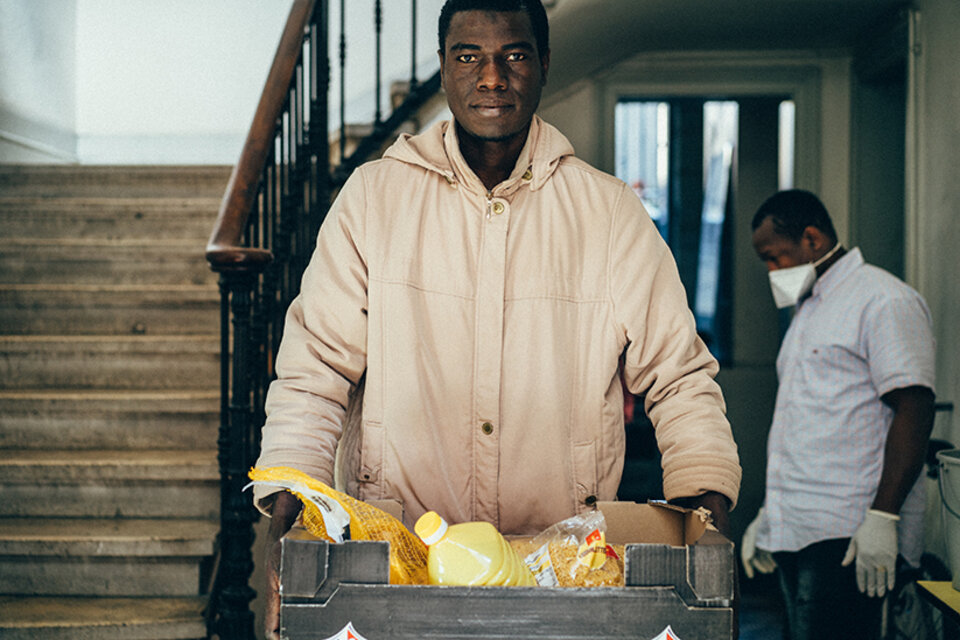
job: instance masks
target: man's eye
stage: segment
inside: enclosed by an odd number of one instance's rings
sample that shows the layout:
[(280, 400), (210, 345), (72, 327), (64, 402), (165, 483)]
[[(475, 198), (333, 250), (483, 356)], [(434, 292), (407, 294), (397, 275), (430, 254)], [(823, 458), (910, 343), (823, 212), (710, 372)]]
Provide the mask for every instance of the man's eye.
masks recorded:
[(507, 55), (507, 61), (514, 62), (525, 60), (528, 56), (524, 53), (520, 52), (514, 52)]
[(470, 63), (476, 61), (476, 56), (473, 54), (462, 54), (456, 57), (458, 61), (464, 63)]

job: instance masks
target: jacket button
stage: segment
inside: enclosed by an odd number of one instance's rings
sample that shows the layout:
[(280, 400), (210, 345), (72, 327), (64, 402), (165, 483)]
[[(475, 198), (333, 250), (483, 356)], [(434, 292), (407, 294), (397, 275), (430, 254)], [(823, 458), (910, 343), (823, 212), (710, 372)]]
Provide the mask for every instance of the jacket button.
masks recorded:
[(524, 174), (523, 173), (522, 179), (525, 180), (531, 180), (533, 176), (532, 171), (528, 168)]
[(493, 425), (489, 422), (485, 422), (480, 426), (484, 434), (488, 435), (492, 434), (494, 429)]
[(497, 215), (499, 215), (503, 213), (505, 209), (504, 203), (499, 202), (494, 202), (492, 206), (492, 212)]
[(596, 496), (592, 495), (591, 495), (584, 499), (584, 501), (585, 505), (593, 507), (596, 504), (597, 500)]

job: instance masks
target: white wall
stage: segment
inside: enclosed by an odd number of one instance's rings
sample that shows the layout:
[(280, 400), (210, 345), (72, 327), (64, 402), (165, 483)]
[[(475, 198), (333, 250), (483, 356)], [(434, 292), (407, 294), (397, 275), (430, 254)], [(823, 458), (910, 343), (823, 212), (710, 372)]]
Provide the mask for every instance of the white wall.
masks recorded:
[[(252, 119), (291, 4), (291, 0), (95, 0), (77, 0), (76, 71), (76, 121), (79, 157), (82, 163), (216, 163), (231, 164), (236, 161)], [(39, 0), (51, 4), (58, 0)]]
[(76, 0), (0, 0), (0, 163), (27, 162), (67, 162), (75, 160), (75, 28)]

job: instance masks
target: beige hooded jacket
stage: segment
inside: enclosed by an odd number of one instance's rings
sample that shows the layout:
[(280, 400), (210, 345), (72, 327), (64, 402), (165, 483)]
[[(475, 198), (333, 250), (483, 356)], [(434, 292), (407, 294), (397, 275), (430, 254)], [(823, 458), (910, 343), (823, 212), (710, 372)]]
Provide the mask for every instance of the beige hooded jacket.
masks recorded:
[[(646, 392), (646, 405), (662, 454), (664, 492), (668, 499), (717, 490), (736, 503), (741, 472), (721, 392), (713, 378), (719, 366), (699, 339), (672, 256), (637, 197), (624, 183), (577, 160), (567, 139), (554, 128), (536, 117), (513, 174), (489, 193), (461, 156), (452, 122), (440, 123), (419, 136), (402, 136), (381, 159), (361, 166), (346, 183), (324, 222), (298, 298), (291, 304), (277, 361), (278, 378), (269, 390), (259, 467), (287, 464), (332, 484), (336, 457), (342, 488), (363, 500), (389, 499), (401, 502), (408, 527), (426, 510), (436, 510), (451, 523), (485, 519), (506, 533), (533, 533), (602, 501), (615, 499), (624, 460), (623, 398), (618, 377), (618, 359), (626, 348), (625, 380), (634, 393)], [(356, 426), (344, 430), (346, 408), (365, 373), (362, 411)], [(270, 490), (257, 488), (257, 504)]]

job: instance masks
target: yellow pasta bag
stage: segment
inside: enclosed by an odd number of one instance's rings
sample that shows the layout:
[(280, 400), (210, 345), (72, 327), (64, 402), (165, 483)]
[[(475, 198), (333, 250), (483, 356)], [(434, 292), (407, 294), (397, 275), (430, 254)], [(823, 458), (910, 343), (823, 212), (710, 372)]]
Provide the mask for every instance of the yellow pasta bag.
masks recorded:
[(531, 539), (511, 543), (521, 554), (540, 586), (579, 587), (623, 586), (624, 576), (623, 558), (625, 549), (623, 545), (611, 545), (606, 543), (606, 523), (601, 511), (592, 511), (568, 518), (550, 527)]
[(386, 541), (390, 543), (390, 584), (427, 584), (427, 549), (423, 542), (407, 529), (399, 520), (379, 509), (338, 491), (298, 470), (286, 467), (253, 468), (248, 474), (252, 482), (247, 486), (259, 484), (285, 488), (303, 501), (302, 523), (311, 534), (335, 542), (342, 542), (344, 528), (349, 525), (350, 539)]

